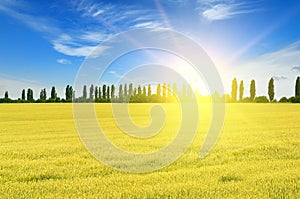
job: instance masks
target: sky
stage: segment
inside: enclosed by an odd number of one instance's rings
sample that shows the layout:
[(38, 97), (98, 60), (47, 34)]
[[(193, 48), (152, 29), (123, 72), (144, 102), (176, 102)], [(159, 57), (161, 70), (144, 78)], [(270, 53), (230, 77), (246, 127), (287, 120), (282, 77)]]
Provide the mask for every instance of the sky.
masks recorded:
[[(221, 77), (226, 93), (230, 93), (232, 79), (236, 77), (238, 81), (244, 80), (245, 90), (244, 96), (249, 96), (250, 80), (256, 79), (257, 95), (267, 95), (268, 81), (272, 76), (275, 80), (275, 98), (294, 95), (295, 78), (300, 75), (300, 0), (251, 0), (247, 1), (237, 0), (134, 0), (127, 1), (117, 0), (55, 0), (51, 1), (25, 0), (0, 0), (0, 98), (7, 90), (11, 99), (20, 97), (22, 88), (33, 88), (35, 97), (39, 97), (39, 92), (42, 88), (46, 88), (49, 94), (52, 86), (56, 87), (59, 96), (64, 97), (64, 90), (67, 84), (73, 85), (79, 70), (86, 59), (98, 49), (111, 48), (103, 44), (122, 32), (144, 28), (160, 29), (164, 28), (178, 32), (193, 40), (204, 49), (215, 65)], [(137, 64), (135, 60), (143, 60), (144, 64), (156, 62), (138, 53), (134, 53), (111, 67), (102, 83), (110, 83)], [(99, 57), (101, 57), (104, 51), (98, 52)], [(166, 58), (162, 52), (160, 59)], [(182, 68), (189, 67), (182, 64)], [(170, 63), (175, 64), (173, 59)]]

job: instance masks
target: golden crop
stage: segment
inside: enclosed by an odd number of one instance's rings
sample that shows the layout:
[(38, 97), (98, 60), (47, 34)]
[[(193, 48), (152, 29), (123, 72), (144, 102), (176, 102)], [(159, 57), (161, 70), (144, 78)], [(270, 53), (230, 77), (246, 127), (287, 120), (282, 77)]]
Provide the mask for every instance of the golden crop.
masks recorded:
[[(200, 148), (210, 123), (210, 106), (202, 105), (200, 111), (201, 118), (197, 136), (188, 151), (178, 160), (169, 166), (155, 172), (143, 174), (131, 174), (117, 171), (100, 163), (89, 153), (80, 140), (74, 125), (71, 104), (0, 104), (0, 198), (147, 198), (300, 198), (300, 106), (295, 104), (227, 104), (226, 117), (223, 131), (214, 150), (204, 159), (198, 158)], [(107, 137), (116, 145), (125, 150), (140, 153), (155, 151), (172, 141), (181, 123), (176, 116), (180, 111), (176, 104), (163, 104), (167, 117), (166, 123), (161, 132), (152, 138), (141, 140), (122, 134), (114, 121), (110, 104), (96, 104), (95, 107), (99, 121)], [(130, 104), (129, 109), (134, 123), (144, 126), (151, 121), (149, 114), (150, 109), (153, 104)]]

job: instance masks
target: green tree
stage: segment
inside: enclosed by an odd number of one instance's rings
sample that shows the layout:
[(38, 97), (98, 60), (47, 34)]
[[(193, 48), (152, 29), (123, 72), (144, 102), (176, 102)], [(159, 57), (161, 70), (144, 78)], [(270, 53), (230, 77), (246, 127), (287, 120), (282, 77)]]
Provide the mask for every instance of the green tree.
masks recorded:
[(102, 97), (104, 100), (107, 99), (107, 92), (106, 94), (107, 89), (105, 83), (102, 87)]
[(111, 99), (113, 100), (115, 97), (115, 86), (113, 84), (111, 87)]
[(174, 96), (178, 95), (177, 84), (175, 83), (174, 82), (172, 88), (173, 92), (172, 95)]
[(27, 94), (27, 101), (32, 102), (34, 101), (33, 94), (33, 90), (29, 88), (28, 87)]
[(298, 76), (296, 80), (295, 89), (295, 97), (300, 97), (300, 77)]
[(22, 91), (21, 98), (22, 100), (26, 100), (26, 92), (24, 88)]
[(274, 88), (274, 80), (272, 77), (269, 81), (268, 88), (268, 93), (270, 102), (272, 102), (274, 98), (275, 93)]
[(9, 97), (8, 91), (6, 91), (4, 97), (6, 99), (10, 98)]
[(92, 83), (90, 87), (89, 97), (89, 101), (92, 102), (93, 102), (94, 98), (94, 86)]
[(140, 85), (138, 85), (138, 95), (141, 95), (142, 94), (142, 90)]
[(57, 96), (56, 90), (54, 86), (53, 86), (51, 90), (51, 99), (56, 100)]
[(95, 95), (95, 100), (99, 99), (98, 92), (99, 94), (98, 86), (95, 86), (95, 90), (94, 97)]
[(182, 95), (181, 95), (183, 98), (186, 97), (186, 85), (184, 83), (182, 86)]
[(67, 85), (65, 93), (66, 99), (66, 101), (70, 102), (71, 100), (72, 102), (73, 96), (73, 90), (72, 86)]
[(159, 96), (160, 98), (161, 94), (161, 85), (159, 83), (157, 86), (157, 93), (156, 91), (157, 96)]
[(46, 96), (46, 89), (44, 88), (45, 89), (41, 89), (40, 94), (40, 99), (41, 101), (45, 101), (47, 97)]
[(152, 85), (148, 84), (148, 91), (147, 95), (149, 98), (152, 94), (151, 86)]
[(85, 84), (83, 87), (83, 95), (82, 96), (84, 101), (86, 101), (87, 97), (87, 88)]
[(188, 83), (187, 88), (187, 97), (190, 99), (192, 99), (192, 89), (190, 85)]
[(251, 80), (250, 89), (250, 98), (252, 102), (255, 98), (256, 92), (255, 80)]
[(123, 88), (121, 83), (119, 86), (119, 91), (118, 95), (120, 100), (122, 101), (123, 99)]
[(231, 97), (232, 101), (235, 102), (237, 101), (237, 91), (238, 85), (237, 84), (237, 80), (235, 77), (232, 82)]
[(101, 86), (99, 86), (99, 90), (98, 95), (99, 99), (102, 99), (102, 95)]
[(110, 86), (107, 86), (107, 99), (110, 99)]
[(165, 82), (162, 87), (162, 94), (163, 98), (166, 98), (167, 90), (167, 86)]
[(146, 96), (146, 87), (144, 85), (143, 90), (143, 95)]
[(242, 101), (243, 100), (244, 90), (244, 85), (243, 80), (241, 80), (239, 90), (239, 101)]
[(133, 95), (133, 84), (131, 82), (129, 85), (129, 94), (128, 92), (129, 96), (131, 96)]
[(127, 97), (128, 95), (127, 84), (125, 82), (124, 87), (124, 96)]
[(167, 91), (167, 97), (171, 97), (172, 96), (171, 92), (171, 88), (170, 84), (168, 84)]

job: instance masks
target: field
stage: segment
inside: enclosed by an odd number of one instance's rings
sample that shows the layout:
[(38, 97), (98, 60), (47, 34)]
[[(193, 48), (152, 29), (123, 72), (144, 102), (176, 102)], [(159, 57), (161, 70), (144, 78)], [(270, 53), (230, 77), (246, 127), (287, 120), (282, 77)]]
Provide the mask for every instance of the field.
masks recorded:
[[(89, 153), (80, 140), (74, 124), (72, 112), (72, 104), (0, 104), (0, 198), (300, 198), (300, 106), (295, 104), (228, 104), (226, 108), (226, 117), (223, 131), (215, 148), (205, 159), (198, 159), (199, 151), (210, 122), (209, 116), (210, 108), (204, 104), (201, 108), (207, 117), (203, 117), (197, 136), (192, 145), (182, 157), (170, 165), (158, 171), (142, 174), (133, 174), (117, 171), (100, 163)], [(156, 150), (170, 142), (174, 136), (178, 122), (175, 117), (163, 128), (161, 134), (146, 140), (132, 139), (119, 133), (112, 117), (111, 109), (109, 104), (97, 104), (96, 108), (99, 119), (102, 123), (107, 136), (119, 147), (134, 152), (147, 152)], [(148, 116), (150, 104), (130, 104), (130, 112), (136, 124), (145, 125), (151, 120)], [(168, 113), (174, 111), (172, 103), (163, 105)]]

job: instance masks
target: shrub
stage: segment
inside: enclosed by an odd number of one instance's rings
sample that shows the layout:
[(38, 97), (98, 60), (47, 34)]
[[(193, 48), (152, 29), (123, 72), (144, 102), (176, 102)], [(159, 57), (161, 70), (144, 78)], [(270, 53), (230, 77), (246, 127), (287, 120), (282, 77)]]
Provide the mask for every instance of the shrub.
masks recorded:
[(255, 98), (254, 101), (256, 103), (268, 103), (269, 101), (267, 97), (265, 96), (259, 96)]
[(282, 97), (279, 101), (279, 102), (284, 103), (288, 102), (288, 99), (286, 97)]

